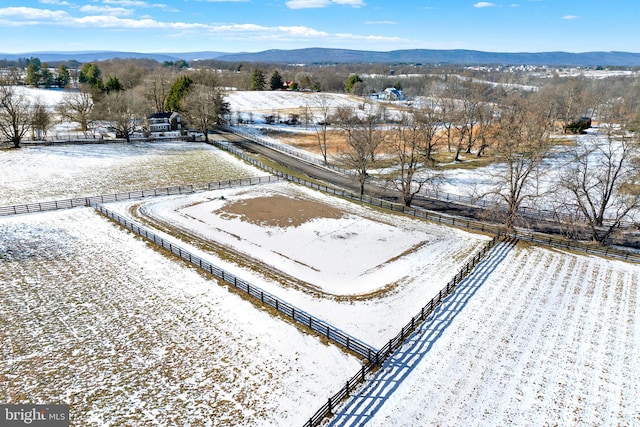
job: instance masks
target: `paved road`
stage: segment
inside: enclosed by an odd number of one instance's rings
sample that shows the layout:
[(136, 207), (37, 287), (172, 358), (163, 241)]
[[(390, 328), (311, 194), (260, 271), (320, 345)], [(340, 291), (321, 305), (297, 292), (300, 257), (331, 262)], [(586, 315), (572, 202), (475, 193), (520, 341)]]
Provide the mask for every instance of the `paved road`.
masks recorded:
[[(357, 193), (360, 191), (359, 184), (354, 176), (343, 174), (337, 171), (306, 162), (300, 159), (287, 154), (251, 141), (230, 132), (219, 131), (218, 133), (210, 136), (221, 140), (233, 142), (235, 146), (245, 151), (261, 155), (289, 169), (306, 175), (311, 178)], [(443, 213), (477, 219), (481, 218), (484, 210), (480, 208), (422, 197), (415, 197), (413, 206)], [(397, 190), (391, 189), (386, 189), (376, 185), (365, 184), (365, 194), (401, 204), (402, 201)]]
[[(242, 150), (260, 155), (289, 169), (303, 174), (313, 179), (357, 193), (361, 190), (359, 184), (354, 176), (341, 173), (335, 170), (323, 167), (249, 140), (233, 133), (220, 130), (209, 137), (224, 141), (229, 141)], [(491, 218), (496, 218), (496, 214), (484, 208), (419, 196), (413, 199), (412, 207), (470, 219), (486, 223), (491, 223)], [(397, 189), (384, 188), (377, 185), (365, 184), (365, 194), (370, 196), (402, 204), (401, 198)], [(532, 231), (542, 233), (556, 235), (562, 235), (562, 230), (558, 223), (541, 219), (528, 219), (527, 228)], [(493, 222), (497, 227), (503, 224)]]

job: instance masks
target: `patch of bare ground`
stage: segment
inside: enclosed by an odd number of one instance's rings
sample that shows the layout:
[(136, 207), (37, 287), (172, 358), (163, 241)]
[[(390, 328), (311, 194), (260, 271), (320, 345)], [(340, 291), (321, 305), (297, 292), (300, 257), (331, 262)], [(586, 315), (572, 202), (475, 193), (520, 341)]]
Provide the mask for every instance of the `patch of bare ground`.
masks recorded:
[[(454, 162), (455, 150), (449, 151), (443, 146), (439, 149), (434, 149), (433, 156), (440, 168), (448, 169), (461, 168), (477, 168), (488, 165), (496, 161), (495, 156), (487, 156), (477, 157), (477, 154), (463, 154), (458, 161)], [(316, 132), (287, 132), (271, 130), (263, 130), (264, 134), (277, 140), (282, 143), (317, 155), (321, 155), (319, 136)], [(344, 132), (337, 130), (327, 131), (326, 141), (327, 147), (327, 157), (340, 165), (340, 159), (342, 154), (350, 151)], [(393, 138), (392, 131), (387, 131), (382, 144), (378, 147), (376, 162), (370, 166), (374, 169), (393, 167), (396, 162), (394, 157), (395, 149), (392, 144)]]
[(275, 227), (297, 227), (316, 218), (323, 218), (338, 219), (344, 217), (344, 212), (325, 204), (303, 199), (296, 199), (279, 195), (251, 198), (229, 203), (214, 212), (224, 218), (236, 218), (257, 225)]
[[(276, 139), (277, 139), (283, 143), (317, 154), (321, 154), (318, 136), (316, 133), (309, 133), (279, 132), (271, 131), (266, 133), (267, 135)], [(336, 155), (341, 152), (344, 152), (347, 148), (344, 135), (341, 131), (328, 131), (326, 136), (327, 146), (327, 154), (330, 156)]]

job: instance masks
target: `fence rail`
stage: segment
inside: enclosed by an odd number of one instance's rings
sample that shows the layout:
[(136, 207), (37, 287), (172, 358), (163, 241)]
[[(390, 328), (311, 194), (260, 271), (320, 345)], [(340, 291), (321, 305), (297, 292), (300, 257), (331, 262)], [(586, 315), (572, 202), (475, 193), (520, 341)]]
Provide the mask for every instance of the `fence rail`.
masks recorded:
[[(559, 210), (542, 209), (529, 206), (520, 206), (517, 211), (518, 215), (525, 220), (545, 221), (567, 227), (581, 227), (585, 228), (589, 227), (589, 220), (584, 214), (577, 212), (572, 214), (567, 211), (563, 212)], [(498, 215), (503, 215), (506, 219), (507, 209), (503, 202), (499, 200), (487, 198), (468, 196), (432, 190), (425, 188), (420, 191), (419, 195), (432, 199), (442, 201), (488, 209)], [(610, 218), (604, 218), (602, 228), (614, 226), (621, 230), (635, 230), (640, 227), (639, 223), (632, 221), (620, 221)]]
[(329, 324), (284, 301), (238, 277), (222, 269), (181, 247), (157, 235), (148, 229), (108, 209), (102, 205), (97, 205), (96, 209), (101, 213), (136, 234), (171, 252), (179, 257), (221, 279), (235, 288), (269, 306), (300, 324), (310, 329), (365, 359), (371, 360), (378, 351), (355, 338), (346, 334)]
[(447, 285), (436, 294), (406, 325), (402, 327), (400, 332), (375, 354), (375, 360), (369, 359), (369, 363), (363, 365), (359, 371), (345, 383), (345, 386), (332, 396), (328, 400), (304, 425), (304, 427), (314, 427), (320, 424), (326, 417), (331, 415), (336, 407), (349, 397), (350, 393), (356, 389), (360, 384), (365, 382), (367, 375), (389, 358), (395, 350), (404, 344), (406, 340), (416, 328), (430, 316), (446, 297), (450, 295), (459, 283), (484, 259), (487, 254), (499, 241), (501, 237), (497, 235), (490, 241), (465, 265), (461, 269)]
[[(278, 177), (310, 188), (319, 191), (384, 209), (443, 224), (494, 235), (506, 233), (502, 224), (493, 224), (461, 217), (450, 215), (413, 207), (409, 207), (390, 201), (356, 193), (343, 189), (307, 181), (298, 177), (292, 176), (265, 164), (229, 144), (217, 142), (210, 143), (229, 152), (254, 165)], [(517, 229), (507, 234), (512, 237), (521, 240), (553, 247), (570, 250), (586, 254), (607, 257), (636, 263), (640, 263), (640, 252), (631, 251), (613, 247), (585, 243), (541, 233), (537, 233), (523, 229)]]
[(33, 203), (0, 207), (0, 216), (24, 214), (86, 206), (93, 206), (100, 203), (104, 203), (128, 200), (133, 200), (151, 197), (172, 195), (189, 194), (201, 191), (208, 191), (226, 188), (234, 187), (255, 185), (280, 180), (280, 177), (269, 175), (270, 176), (255, 177), (243, 179), (221, 181), (204, 184), (191, 184), (179, 186), (175, 186), (146, 190), (139, 190), (103, 195)]
[[(249, 140), (311, 163), (349, 175), (353, 175), (353, 171), (347, 170), (324, 162), (316, 157), (307, 155), (284, 144), (275, 143), (254, 133), (244, 131), (238, 127), (224, 126), (223, 129)], [(542, 220), (566, 226), (573, 226), (578, 225), (587, 226), (587, 218), (583, 215), (579, 215), (524, 206), (518, 209), (518, 214), (525, 219), (534, 220)], [(424, 188), (419, 194), (432, 199), (483, 208), (491, 207), (501, 213), (506, 213), (506, 206), (501, 205), (500, 201), (445, 192), (431, 190)], [(618, 228), (627, 230), (638, 229), (639, 224), (632, 221), (621, 221)], [(603, 221), (606, 228), (618, 222), (614, 219), (607, 218)]]
[(230, 132), (256, 143), (287, 154), (310, 163), (340, 172), (340, 173), (353, 175), (352, 171), (348, 170), (326, 163), (322, 160), (316, 157), (305, 154), (284, 144), (275, 143), (254, 133), (244, 131), (237, 127), (227, 126), (223, 126), (223, 130)]
[(190, 138), (184, 137), (155, 137), (151, 138), (143, 137), (130, 137), (129, 142), (124, 138), (109, 138), (87, 137), (76, 137), (68, 136), (65, 138), (54, 138), (45, 140), (25, 139), (21, 141), (20, 146), (25, 147), (53, 146), (76, 145), (89, 145), (112, 144), (121, 144), (147, 142), (188, 142)]

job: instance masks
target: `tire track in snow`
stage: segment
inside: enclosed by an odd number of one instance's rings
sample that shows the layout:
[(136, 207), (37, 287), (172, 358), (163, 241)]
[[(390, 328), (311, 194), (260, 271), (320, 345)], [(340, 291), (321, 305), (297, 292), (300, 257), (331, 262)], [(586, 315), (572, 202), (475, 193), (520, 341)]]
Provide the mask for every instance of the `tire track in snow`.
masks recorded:
[(366, 424), (375, 414), (431, 348), (439, 337), (443, 335), (454, 319), (467, 304), (476, 292), (487, 280), (491, 274), (513, 248), (513, 243), (500, 242), (491, 250), (486, 258), (458, 285), (456, 289), (412, 335), (403, 346), (390, 357), (374, 377), (368, 381), (364, 388), (353, 396), (347, 404), (337, 410), (334, 418), (331, 422), (330, 426), (358, 426)]

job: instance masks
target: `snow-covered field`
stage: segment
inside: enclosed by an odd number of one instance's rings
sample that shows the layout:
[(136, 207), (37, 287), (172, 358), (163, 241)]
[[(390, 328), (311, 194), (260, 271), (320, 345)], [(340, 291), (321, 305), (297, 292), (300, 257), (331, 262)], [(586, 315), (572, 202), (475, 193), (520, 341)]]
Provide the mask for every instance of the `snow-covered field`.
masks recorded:
[(314, 122), (325, 119), (325, 114), (333, 115), (338, 107), (347, 107), (356, 112), (368, 113), (370, 108), (384, 107), (385, 109), (396, 110), (392, 103), (365, 102), (364, 98), (347, 94), (280, 91), (228, 91), (225, 95), (225, 100), (229, 102), (234, 121), (238, 116), (246, 121), (260, 123), (264, 123), (266, 116), (272, 116), (283, 121), (289, 120), (291, 114), (298, 115), (300, 122), (304, 123), (305, 117), (309, 117), (309, 122)]
[(299, 425), (360, 366), (356, 359), (260, 309), (174, 258), (169, 258), (88, 208), (77, 209), (0, 219), (0, 402), (69, 403), (74, 426), (207, 425)]
[[(79, 425), (300, 425), (360, 367), (354, 358), (260, 309), (184, 264), (165, 255), (87, 208), (0, 218), (0, 402), (68, 402)], [(545, 425), (640, 425), (640, 266), (520, 244), (476, 286), (460, 309), (426, 325), (422, 333), (432, 339), (416, 364), (368, 420), (370, 425)], [(216, 264), (379, 348), (440, 289), (487, 238), (353, 205), (283, 183), (149, 200), (149, 213), (209, 239), (224, 235), (202, 221), (229, 228), (247, 242), (235, 243), (236, 250), (260, 254), (261, 261), (298, 275), (295, 259), (319, 273), (315, 283), (322, 293), (282, 285), (269, 275), (205, 254)], [(164, 144), (48, 147), (0, 151), (0, 201), (2, 205), (190, 183), (233, 179), (264, 174), (204, 144)], [(235, 215), (217, 218), (210, 212), (225, 208), (221, 195), (230, 203), (260, 196), (296, 197), (334, 206), (345, 212), (344, 216), (309, 223), (295, 230), (273, 226), (257, 227)], [(279, 236), (316, 249), (315, 233), (325, 253), (342, 253), (346, 241), (364, 249), (349, 256), (370, 281), (347, 275), (348, 269), (329, 273), (320, 253), (309, 258), (303, 249), (292, 250)], [(342, 280), (353, 287), (345, 292), (335, 286)], [(121, 204), (116, 208), (127, 214), (131, 205)], [(394, 268), (378, 268), (387, 259)], [(381, 250), (376, 263), (368, 257)], [(358, 295), (374, 290), (375, 297)]]
[[(175, 260), (167, 258), (89, 209), (80, 209), (0, 218), (1, 299), (3, 356), (1, 362), (2, 401), (70, 402), (80, 425), (203, 423), (208, 419), (224, 424), (228, 420), (245, 425), (301, 424), (359, 368), (356, 359), (303, 333), (281, 319), (274, 318)], [(4, 203), (18, 203), (20, 194), (58, 199), (70, 196), (65, 185), (56, 185), (55, 176), (77, 168), (77, 181), (87, 181), (80, 191), (89, 194), (124, 190), (109, 168), (118, 169), (121, 177), (145, 175), (134, 182), (133, 188), (155, 187), (154, 173), (146, 174), (137, 159), (150, 161), (147, 173), (162, 169), (166, 175), (181, 174), (194, 146), (212, 158), (212, 181), (231, 175), (253, 176), (262, 174), (212, 148), (174, 143), (159, 144), (105, 145), (29, 148), (5, 151), (6, 188), (16, 192)], [(430, 233), (434, 251), (447, 261), (425, 254), (417, 272), (430, 268), (438, 274), (427, 282), (416, 278), (374, 300), (323, 298), (267, 280), (258, 273), (222, 264), (286, 300), (339, 325), (346, 331), (380, 346), (406, 321), (397, 311), (413, 313), (456, 272), (458, 266), (487, 238), (415, 221), (413, 233)], [(353, 207), (346, 217), (332, 227), (347, 227), (354, 223), (378, 224), (385, 233), (394, 233), (394, 217), (378, 213), (375, 221), (365, 217), (366, 209)], [(238, 191), (271, 194), (273, 189), (268, 185), (195, 194), (194, 198), (213, 199), (225, 194), (232, 201)], [(320, 202), (337, 204), (333, 199), (285, 184), (280, 193), (294, 192)], [(397, 232), (406, 237), (407, 220), (398, 221)], [(338, 253), (342, 239), (333, 239), (336, 244), (325, 249)], [(340, 209), (350, 204), (338, 202)]]
[[(483, 240), (468, 233), (463, 233), (437, 225), (387, 214), (284, 182), (267, 185), (151, 201), (144, 204), (144, 211), (156, 218), (161, 218), (166, 223), (192, 231), (199, 236), (237, 250), (251, 257), (310, 284), (328, 294), (344, 296), (366, 294), (376, 291), (407, 276), (423, 276), (418, 272), (429, 258), (442, 259), (445, 252), (453, 242), (469, 241), (471, 247)], [(296, 225), (269, 224), (249, 221), (240, 214), (229, 213), (226, 208), (264, 198), (269, 199), (268, 203), (278, 204), (280, 196), (305, 206), (309, 209), (337, 209), (337, 217), (317, 217)], [(297, 210), (289, 213), (289, 222), (302, 212)], [(466, 253), (470, 248), (461, 248)]]
[(0, 162), (2, 169), (0, 176), (0, 206), (105, 194), (188, 184), (205, 183), (246, 178), (265, 174), (224, 152), (206, 144), (157, 142), (147, 143), (89, 145), (67, 145), (51, 147), (26, 147), (19, 150), (0, 150)]
[[(456, 425), (473, 426), (535, 426), (548, 425), (573, 426), (640, 426), (640, 300), (639, 296), (640, 266), (564, 253), (533, 247), (519, 247), (512, 251), (483, 282), (459, 291), (473, 294), (461, 309), (443, 310), (409, 341), (405, 350), (418, 360), (391, 396), (369, 420), (368, 426)], [(423, 336), (432, 341), (417, 345)]]
[(271, 91), (227, 91), (224, 98), (229, 102), (232, 111), (242, 113), (243, 115), (253, 113), (256, 119), (260, 117), (264, 114), (270, 114), (288, 111), (293, 113), (302, 114), (306, 108), (316, 112), (319, 107), (323, 105), (331, 108), (332, 113), (334, 108), (341, 106), (356, 108), (363, 103), (361, 98), (346, 94), (321, 93), (309, 92)]
[(37, 102), (48, 107), (51, 111), (62, 101), (68, 92), (60, 89), (43, 89), (20, 86), (15, 86), (14, 89), (16, 93), (34, 102)]

